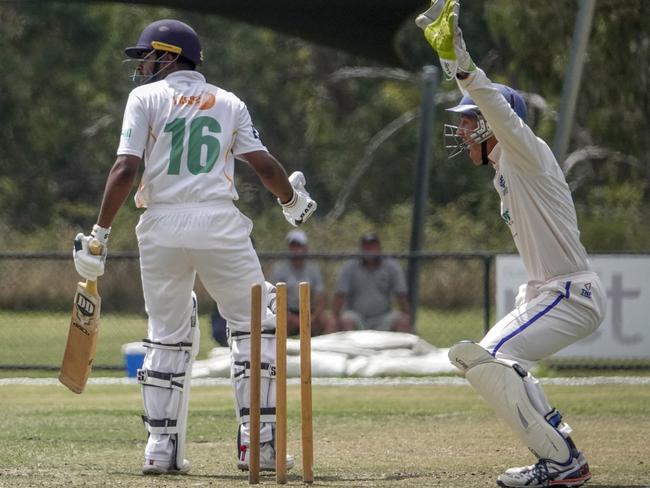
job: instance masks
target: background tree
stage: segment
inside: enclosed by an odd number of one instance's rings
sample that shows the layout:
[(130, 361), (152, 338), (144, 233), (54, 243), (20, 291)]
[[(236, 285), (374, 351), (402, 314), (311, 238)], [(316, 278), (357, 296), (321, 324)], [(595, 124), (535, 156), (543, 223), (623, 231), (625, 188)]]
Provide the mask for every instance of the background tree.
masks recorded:
[[(91, 5), (63, 2), (0, 4), (0, 47), (3, 53), (3, 72), (0, 83), (0, 248), (68, 249), (71, 235), (94, 224), (106, 174), (114, 159), (125, 101), (132, 86), (122, 62), (124, 46), (134, 43), (143, 27), (156, 18), (177, 17), (193, 25), (203, 39), (206, 62), (200, 70), (214, 83), (238, 94), (246, 101), (266, 145), (281, 158), (289, 171), (300, 168), (308, 174), (310, 189), (320, 204), (320, 215), (308, 230), (318, 239), (320, 249), (347, 249), (356, 247), (356, 237), (361, 229), (382, 227), (386, 249), (406, 249), (408, 242), (420, 90), (417, 75), (422, 65), (438, 63), (412, 22), (405, 24), (396, 41), (406, 69), (387, 77), (345, 76), (350, 70), (382, 68), (361, 59), (238, 23), (191, 12), (118, 4)], [(650, 176), (650, 51), (650, 31), (644, 24), (650, 13), (650, 5), (643, 0), (598, 0), (571, 145), (565, 168), (574, 192), (585, 243), (592, 250), (650, 249), (648, 180)], [(531, 123), (539, 135), (551, 143), (578, 3), (559, 0), (532, 3), (509, 0), (464, 3), (461, 24), (471, 53), (494, 80), (513, 85), (525, 93), (531, 109)], [(448, 162), (441, 144), (442, 123), (452, 121), (443, 110), (460, 96), (453, 82), (443, 82), (440, 88), (431, 177), (430, 207), (425, 242), (429, 249), (512, 249), (507, 230), (494, 231), (499, 224), (490, 172), (472, 167), (462, 156)], [(257, 190), (254, 174), (239, 163), (240, 207), (256, 219), (256, 241), (262, 249), (282, 248), (284, 224), (272, 197)], [(131, 206), (124, 207), (116, 223), (123, 230), (113, 235), (113, 249), (135, 249), (132, 227), (140, 213)], [(335, 206), (352, 173), (361, 163), (367, 166), (337, 221), (322, 219)], [(391, 136), (380, 137), (388, 127)]]

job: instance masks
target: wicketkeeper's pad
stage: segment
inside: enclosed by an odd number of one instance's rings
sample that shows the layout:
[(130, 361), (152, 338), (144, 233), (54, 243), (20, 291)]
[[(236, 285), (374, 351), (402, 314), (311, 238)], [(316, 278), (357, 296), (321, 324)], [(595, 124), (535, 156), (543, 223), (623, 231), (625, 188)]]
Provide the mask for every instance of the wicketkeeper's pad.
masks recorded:
[(479, 345), (465, 340), (453, 346), (449, 352), (450, 361), (463, 372), (470, 383), (494, 409), (496, 413), (517, 435), (526, 446), (540, 459), (549, 459), (561, 464), (571, 461), (572, 457), (570, 446), (565, 437), (570, 433), (570, 428), (562, 422), (558, 411), (550, 407), (537, 381), (515, 362), (495, 358)]

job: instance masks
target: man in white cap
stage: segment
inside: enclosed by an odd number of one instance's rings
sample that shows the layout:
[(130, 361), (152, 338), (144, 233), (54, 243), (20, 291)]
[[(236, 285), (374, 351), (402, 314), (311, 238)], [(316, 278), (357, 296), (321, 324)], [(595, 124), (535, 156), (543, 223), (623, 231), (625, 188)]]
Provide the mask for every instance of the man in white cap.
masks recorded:
[(306, 259), (305, 254), (309, 251), (307, 235), (301, 230), (293, 229), (286, 236), (288, 248), (292, 255), (289, 259), (278, 261), (273, 267), (271, 274), (272, 283), (285, 282), (287, 285), (287, 300), (288, 304), (287, 323), (287, 330), (289, 335), (299, 335), (299, 294), (298, 290), (300, 282), (309, 282), (311, 289), (311, 327), (312, 335), (320, 335), (335, 332), (336, 328), (333, 316), (326, 308), (326, 300), (325, 287), (320, 268), (317, 261)]

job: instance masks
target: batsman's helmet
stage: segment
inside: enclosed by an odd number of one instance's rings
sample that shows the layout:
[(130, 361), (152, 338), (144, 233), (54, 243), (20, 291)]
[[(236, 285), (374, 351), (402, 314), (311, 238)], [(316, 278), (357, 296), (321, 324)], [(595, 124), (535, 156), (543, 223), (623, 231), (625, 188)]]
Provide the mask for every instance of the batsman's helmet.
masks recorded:
[[(480, 109), (470, 97), (466, 93), (456, 106), (446, 109), (447, 111), (463, 115), (474, 116), (477, 120), (477, 126), (472, 132), (467, 135), (472, 142), (477, 143), (482, 143), (486, 141), (493, 135), (493, 131), (481, 113)], [(457, 126), (449, 124), (444, 124), (444, 133), (445, 145), (449, 158), (452, 158), (469, 148), (469, 142), (459, 136)], [(527, 113), (527, 109), (525, 101), (521, 95), (515, 90), (505, 85), (494, 83), (491, 85), (496, 88), (506, 100), (515, 113), (525, 122)], [(486, 158), (483, 162), (487, 162)]]
[(196, 32), (188, 25), (177, 20), (169, 19), (162, 19), (154, 22), (148, 25), (142, 32), (135, 46), (129, 47), (125, 49), (125, 53), (129, 58), (140, 59), (153, 50), (164, 51), (174, 53), (190, 61), (196, 65), (201, 65), (203, 58), (200, 41)]

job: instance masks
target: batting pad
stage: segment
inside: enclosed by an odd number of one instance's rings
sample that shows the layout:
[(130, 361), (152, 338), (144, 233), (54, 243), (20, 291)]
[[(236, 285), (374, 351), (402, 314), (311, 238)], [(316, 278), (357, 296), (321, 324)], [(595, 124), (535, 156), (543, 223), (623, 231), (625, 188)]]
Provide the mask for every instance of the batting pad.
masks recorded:
[(188, 336), (186, 341), (175, 344), (168, 344), (146, 340), (147, 353), (142, 368), (138, 370), (138, 381), (142, 386), (142, 393), (145, 412), (143, 420), (150, 435), (145, 450), (145, 458), (161, 461), (168, 461), (170, 453), (175, 467), (180, 470), (184, 464), (188, 411), (192, 368), (194, 360), (199, 351), (200, 333), (196, 295), (192, 292), (193, 305), (191, 315), (188, 321)]
[[(250, 399), (249, 395), (250, 387), (250, 335), (239, 336), (231, 339), (231, 379), (234, 391), (237, 418), (240, 424), (240, 442), (248, 446), (250, 437), (249, 427), (250, 413)], [(260, 443), (272, 441), (276, 418), (276, 406), (275, 363), (276, 339), (274, 334), (263, 332), (261, 344), (260, 413)]]
[(569, 445), (562, 434), (545, 419), (543, 414), (536, 409), (528, 395), (524, 380), (527, 374), (517, 363), (494, 358), (485, 349), (473, 342), (460, 342), (452, 347), (449, 352), (450, 361), (463, 372), (470, 383), (494, 409), (496, 413), (517, 435), (526, 446), (539, 458), (552, 460), (562, 465), (571, 461), (572, 456)]

